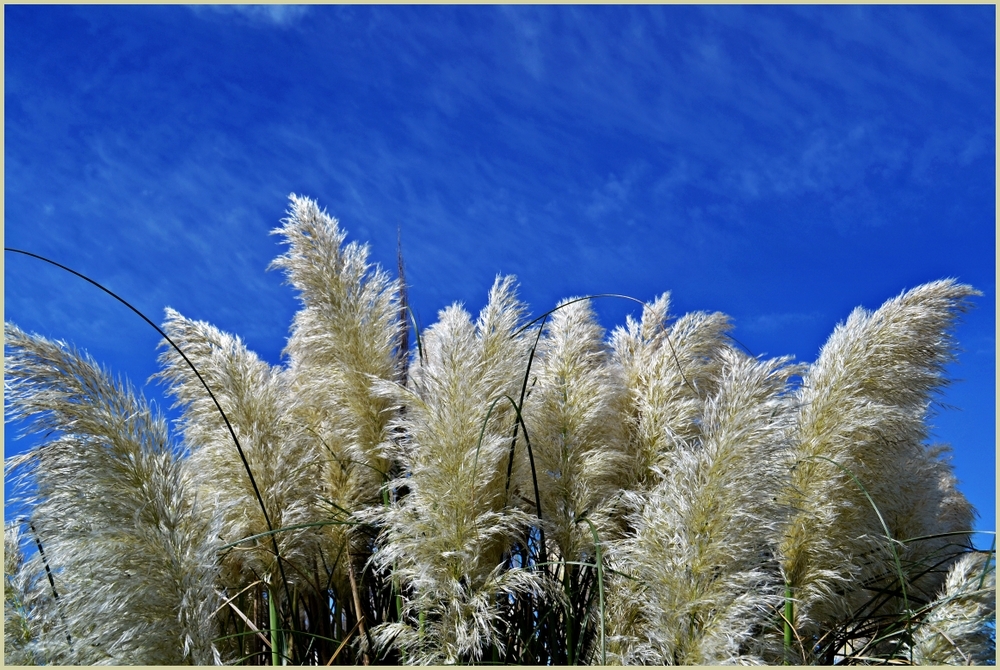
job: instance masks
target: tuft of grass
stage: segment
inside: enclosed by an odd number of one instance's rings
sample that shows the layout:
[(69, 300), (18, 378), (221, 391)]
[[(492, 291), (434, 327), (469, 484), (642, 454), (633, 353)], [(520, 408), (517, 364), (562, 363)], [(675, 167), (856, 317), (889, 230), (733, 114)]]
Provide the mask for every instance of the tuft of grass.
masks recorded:
[(626, 520), (632, 531), (609, 547), (609, 558), (614, 569), (631, 577), (613, 579), (610, 600), (613, 656), (622, 663), (685, 664), (717, 664), (727, 662), (762, 662), (750, 644), (768, 624), (769, 610), (781, 603), (780, 574), (769, 553), (784, 521), (785, 511), (774, 502), (784, 476), (781, 457), (788, 444), (794, 407), (786, 393), (788, 378), (798, 370), (785, 359), (758, 361), (729, 348), (719, 352), (718, 377), (712, 381), (713, 392), (703, 404), (696, 425), (688, 429), (700, 436), (669, 451), (654, 471), (659, 481), (648, 491), (628, 492), (624, 498), (631, 510)]
[(45, 633), (33, 638), (28, 648), (40, 659), (65, 664), (108, 662), (139, 664), (211, 663), (220, 657), (212, 642), (215, 627), (209, 614), (215, 609), (215, 536), (219, 528), (216, 518), (201, 513), (201, 502), (185, 481), (186, 462), (174, 451), (163, 420), (128, 386), (116, 381), (89, 358), (60, 343), (25, 333), (9, 323), (5, 325), (6, 416), (25, 423), (34, 431), (48, 435), (43, 444), (23, 455), (7, 459), (6, 467), (27, 492), (24, 502), (32, 509), (30, 524), (54, 573), (51, 613), (58, 614), (59, 622), (45, 616), (38, 624)]
[[(466, 664), (986, 663), (995, 655), (995, 553), (971, 550), (972, 507), (957, 489), (946, 446), (928, 441), (934, 395), (948, 383), (943, 367), (954, 359), (953, 325), (978, 291), (949, 279), (908, 290), (873, 312), (858, 309), (839, 325), (812, 365), (751, 357), (735, 349), (728, 316), (702, 312), (673, 317), (666, 292), (606, 336), (589, 305), (594, 296), (569, 299), (531, 320), (511, 277), (498, 277), (478, 318), (453, 304), (425, 331), (407, 306), (401, 253), (394, 279), (314, 201), (294, 195), (278, 233), (288, 248), (275, 262), (301, 299), (281, 365), (266, 365), (239, 338), (168, 309), (162, 329), (140, 313), (165, 339), (160, 378), (181, 407), (178, 445), (157, 413), (132, 388), (71, 347), (5, 326), (5, 414), (43, 436), (39, 446), (4, 463), (27, 516), (5, 526), (5, 660), (10, 663)], [(86, 276), (52, 262), (129, 304)]]
[(531, 524), (530, 514), (507, 506), (506, 478), (509, 432), (515, 413), (511, 405), (496, 399), (516, 396), (527, 357), (523, 336), (512, 337), (522, 318), (523, 307), (515, 296), (512, 278), (498, 278), (490, 293), (490, 300), (474, 324), (469, 314), (456, 305), (442, 312), (439, 321), (422, 336), (423, 359), (410, 365), (410, 388), (384, 383), (379, 388), (407, 410), (393, 424), (406, 438), (393, 446), (404, 475), (390, 486), (407, 492), (390, 506), (379, 510), (377, 518), (384, 530), (373, 562), (383, 569), (392, 569), (407, 593), (399, 621), (382, 624), (375, 635), (378, 646), (394, 645), (401, 650), (403, 660), (421, 663), (450, 663), (481, 660), (491, 647), (504, 653), (500, 634), (503, 597), (539, 589), (538, 579), (522, 568), (505, 569), (501, 559), (517, 535)]
[[(942, 449), (925, 444), (933, 394), (947, 383), (943, 367), (955, 357), (950, 331), (954, 321), (978, 292), (952, 280), (941, 280), (907, 291), (871, 313), (859, 308), (843, 324), (839, 325), (805, 375), (797, 396), (799, 406), (790, 477), (781, 500), (796, 511), (778, 546), (782, 569), (795, 601), (794, 628), (803, 639), (815, 638), (846, 620), (859, 619), (860, 628), (879, 618), (904, 614), (909, 605), (905, 587), (918, 597), (934, 593), (942, 581), (949, 562), (969, 548), (967, 535), (972, 525), (972, 509), (957, 489), (949, 466), (941, 459)], [(908, 543), (900, 556), (897, 540), (932, 536), (939, 538)], [(894, 556), (899, 556), (908, 569), (901, 587)], [(892, 597), (874, 597), (878, 593), (893, 593)]]
[(964, 554), (952, 563), (937, 599), (926, 606), (926, 617), (914, 633), (910, 649), (911, 658), (914, 663), (925, 665), (982, 665), (995, 663), (995, 655), (990, 651), (995, 642), (991, 639), (990, 622), (995, 620), (996, 603), (995, 592), (995, 556), (985, 552), (972, 552)]

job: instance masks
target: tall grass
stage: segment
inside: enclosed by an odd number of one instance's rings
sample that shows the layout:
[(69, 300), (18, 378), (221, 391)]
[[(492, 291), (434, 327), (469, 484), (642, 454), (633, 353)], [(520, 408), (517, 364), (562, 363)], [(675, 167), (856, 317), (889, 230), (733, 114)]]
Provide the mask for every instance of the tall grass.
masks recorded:
[[(862, 611), (869, 620), (895, 626), (936, 593), (954, 556), (967, 544), (974, 511), (958, 490), (940, 448), (926, 444), (933, 394), (945, 385), (944, 365), (954, 359), (950, 328), (970, 297), (980, 294), (969, 287), (947, 280), (925, 284), (887, 302), (873, 314), (857, 308), (835, 331), (805, 376), (798, 392), (799, 405), (793, 466), (783, 499), (796, 511), (778, 546), (783, 572), (795, 602), (793, 625), (804, 639), (822, 639), (820, 630), (837, 631), (837, 621)], [(848, 629), (820, 640), (827, 657), (855, 635)], [(859, 634), (867, 641), (878, 638), (883, 625), (874, 623)]]
[(632, 531), (612, 544), (611, 555), (620, 574), (612, 583), (612, 624), (615, 658), (623, 662), (680, 665), (762, 661), (753, 641), (771, 625), (772, 612), (782, 601), (777, 563), (769, 556), (788, 512), (775, 501), (786, 470), (782, 455), (788, 448), (793, 403), (782, 392), (790, 375), (798, 371), (783, 359), (759, 361), (728, 347), (718, 353), (720, 365), (714, 392), (706, 399), (692, 429), (698, 436), (676, 446), (653, 471), (657, 480), (650, 490), (625, 494), (631, 509), (627, 519)]
[(669, 293), (659, 296), (607, 337), (587, 299), (566, 300), (544, 317), (529, 321), (513, 277), (498, 277), (478, 318), (454, 304), (410, 344), (404, 284), (384, 271), (314, 201), (292, 195), (289, 214), (276, 231), (288, 248), (275, 262), (301, 299), (281, 365), (268, 365), (233, 336), (167, 309), (159, 377), (182, 411), (176, 435), (138, 393), (70, 346), (5, 326), (5, 415), (42, 437), (38, 447), (5, 461), (5, 472), (26, 515), (5, 524), (5, 660), (9, 663), (444, 664), (983, 663), (995, 656), (995, 554), (971, 548), (973, 509), (958, 490), (946, 447), (928, 441), (935, 394), (948, 383), (944, 366), (955, 360), (954, 323), (978, 292), (953, 280), (932, 282), (903, 293), (872, 313), (858, 309), (839, 325), (813, 364), (755, 358), (735, 348), (728, 317), (718, 313), (669, 314)]
[(539, 588), (532, 574), (521, 567), (503, 569), (503, 556), (521, 530), (531, 525), (531, 515), (509, 504), (505, 481), (514, 409), (507, 399), (515, 396), (526, 361), (523, 337), (513, 336), (524, 309), (515, 297), (511, 277), (495, 282), (487, 304), (474, 324), (462, 307), (454, 306), (442, 312), (438, 323), (430, 328), (422, 339), (423, 356), (411, 368), (411, 388), (382, 386), (406, 411), (394, 423), (403, 438), (396, 446), (396, 455), (403, 475), (391, 484), (396, 491), (406, 490), (376, 518), (384, 530), (374, 563), (394, 574), (408, 592), (399, 621), (383, 624), (377, 633), (380, 645), (397, 645), (403, 652), (403, 661), (436, 664), (480, 660), (491, 646), (504, 653), (500, 630), (504, 597)]
[[(48, 662), (67, 664), (117, 662), (136, 664), (193, 662), (207, 664), (219, 658), (214, 645), (217, 565), (214, 538), (221, 526), (211, 514), (200, 514), (206, 500), (187, 485), (184, 474), (190, 464), (173, 450), (165, 422), (128, 386), (118, 382), (87, 357), (59, 343), (26, 334), (10, 324), (5, 325), (5, 408), (10, 418), (28, 422), (31, 431), (48, 435), (39, 447), (6, 461), (8, 471), (33, 485), (24, 494), (31, 508), (30, 529), (44, 549), (20, 568), (39, 574), (41, 560), (53, 578), (49, 584), (35, 577), (35, 591), (52, 586), (52, 596), (36, 622), (27, 621), (29, 631), (35, 629), (28, 652)], [(23, 580), (17, 571), (10, 579)]]

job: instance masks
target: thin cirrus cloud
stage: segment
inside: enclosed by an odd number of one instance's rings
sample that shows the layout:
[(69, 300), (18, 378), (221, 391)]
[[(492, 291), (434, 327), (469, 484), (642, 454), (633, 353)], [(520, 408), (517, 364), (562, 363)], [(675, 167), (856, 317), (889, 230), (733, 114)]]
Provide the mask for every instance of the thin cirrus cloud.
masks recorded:
[[(567, 296), (614, 291), (646, 300), (671, 289), (678, 310), (722, 310), (734, 316), (738, 337), (753, 351), (813, 360), (824, 338), (858, 303), (870, 308), (918, 283), (952, 275), (987, 292), (958, 334), (970, 346), (957, 375), (982, 398), (995, 399), (989, 345), (995, 329), (994, 16), (991, 7), (666, 7), (612, 6), (393, 7), (275, 6), (7, 7), (5, 77), (5, 242), (55, 258), (112, 285), (156, 321), (166, 305), (245, 337), (250, 347), (277, 363), (296, 303), (279, 273), (264, 270), (281, 249), (270, 232), (284, 214), (289, 192), (315, 197), (357, 239), (372, 244), (373, 259), (393, 269), (399, 232), (414, 309), (425, 327), (453, 300), (476, 312), (497, 273), (518, 274), (522, 295), (537, 315)], [(6, 258), (6, 316), (27, 329), (72, 340), (140, 382), (155, 369), (155, 334), (85, 287), (11, 257)], [(994, 443), (992, 406), (969, 392), (962, 419), (976, 423), (979, 442), (955, 446), (959, 476), (981, 491), (982, 527), (993, 527), (993, 480), (976, 482), (975, 456)], [(620, 323), (634, 306), (606, 299), (596, 306), (606, 327)]]
[(284, 28), (293, 26), (301, 21), (308, 13), (309, 7), (304, 5), (274, 4), (270, 5), (192, 5), (188, 8), (197, 15), (203, 16), (207, 13), (217, 14), (222, 16), (237, 17), (252, 24)]

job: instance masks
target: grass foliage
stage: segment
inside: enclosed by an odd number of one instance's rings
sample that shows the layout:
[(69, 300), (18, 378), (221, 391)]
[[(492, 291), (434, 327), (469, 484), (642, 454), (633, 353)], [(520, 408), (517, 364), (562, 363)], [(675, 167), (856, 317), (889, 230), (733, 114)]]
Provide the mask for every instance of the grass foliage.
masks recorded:
[(995, 657), (995, 554), (972, 548), (973, 509), (957, 488), (945, 446), (929, 442), (934, 397), (948, 382), (944, 367), (955, 360), (954, 323), (978, 291), (949, 279), (925, 284), (891, 299), (873, 313), (859, 308), (838, 326), (812, 365), (749, 356), (728, 335), (730, 320), (718, 312), (671, 315), (669, 293), (643, 305), (641, 316), (605, 334), (587, 297), (569, 300), (532, 322), (511, 277), (499, 277), (476, 318), (458, 304), (444, 309), (411, 349), (405, 283), (377, 266), (314, 201), (294, 196), (279, 234), (288, 250), (275, 261), (301, 300), (281, 365), (264, 363), (236, 337), (167, 309), (159, 378), (183, 412), (175, 433), (137, 391), (70, 346), (5, 325), (5, 413), (41, 439), (29, 452), (5, 460), (5, 475), (25, 516), (5, 524), (5, 661), (10, 664), (466, 664), (673, 664), (990, 663)]

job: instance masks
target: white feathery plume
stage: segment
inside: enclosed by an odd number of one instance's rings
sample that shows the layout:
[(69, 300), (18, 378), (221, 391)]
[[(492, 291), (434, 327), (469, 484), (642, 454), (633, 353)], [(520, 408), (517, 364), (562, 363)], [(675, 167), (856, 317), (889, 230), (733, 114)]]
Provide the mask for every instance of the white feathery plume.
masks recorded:
[[(284, 372), (260, 360), (239, 338), (231, 336), (204, 322), (188, 319), (168, 308), (164, 331), (177, 344), (205, 380), (232, 426), (246, 460), (245, 465), (221, 414), (195, 373), (171, 346), (161, 354), (162, 371), (156, 376), (166, 381), (183, 412), (180, 422), (189, 454), (187, 461), (191, 484), (223, 520), (222, 538), (227, 544), (255, 536), (261, 536), (234, 546), (224, 553), (222, 586), (239, 589), (258, 575), (278, 587), (282, 570), (274, 554), (274, 541), (288, 568), (284, 572), (290, 583), (301, 583), (314, 564), (319, 531), (311, 527), (266, 534), (272, 531), (319, 520), (315, 481), (320, 471), (315, 451), (297, 439), (286, 418), (287, 394)], [(248, 465), (266, 510), (266, 517), (247, 471)]]
[[(810, 639), (821, 625), (831, 626), (863, 609), (874, 594), (858, 586), (870, 579), (891, 589), (900, 585), (892, 549), (902, 550), (896, 542), (926, 535), (971, 531), (971, 509), (954, 486), (949, 468), (939, 462), (940, 451), (923, 445), (928, 435), (927, 420), (933, 394), (947, 383), (944, 366), (954, 360), (954, 344), (949, 330), (976, 290), (950, 279), (924, 284), (888, 301), (874, 313), (858, 308), (836, 329), (805, 376), (799, 394), (799, 411), (791, 480), (782, 500), (797, 511), (778, 546), (784, 573), (795, 601), (794, 628), (803, 639)], [(919, 552), (941, 553), (942, 542), (915, 542), (900, 556), (920, 574), (926, 569)], [(925, 575), (920, 578), (922, 591), (934, 591), (942, 576), (937, 572), (936, 580)], [(948, 537), (944, 544), (963, 545), (961, 537)], [(894, 599), (886, 606), (902, 608), (902, 602)], [(885, 521), (892, 540), (886, 539)]]
[(392, 570), (409, 594), (405, 599), (402, 622), (384, 625), (375, 631), (377, 644), (395, 644), (410, 663), (452, 663), (479, 659), (490, 644), (501, 645), (497, 634), (504, 595), (538, 589), (534, 576), (520, 569), (503, 569), (503, 553), (530, 522), (531, 515), (507, 506), (506, 475), (515, 415), (510, 399), (517, 399), (531, 344), (515, 333), (525, 309), (515, 296), (512, 277), (496, 281), (476, 324), (457, 304), (441, 312), (438, 322), (426, 331), (422, 344), (423, 355), (413, 365), (409, 389), (384, 383), (383, 393), (406, 405), (406, 413), (395, 422), (408, 437), (395, 451), (405, 474), (393, 484), (396, 489), (405, 487), (409, 492), (380, 515), (385, 528), (374, 562)]
[[(609, 512), (608, 503), (629, 480), (624, 476), (630, 466), (621, 416), (626, 395), (620, 369), (610, 361), (610, 353), (603, 341), (603, 333), (588, 300), (566, 300), (554, 311), (544, 337), (540, 340), (532, 370), (532, 385), (523, 410), (532, 448), (542, 508), (542, 523), (548, 540), (554, 541), (562, 558), (575, 561), (594, 556), (593, 538), (587, 525), (581, 522), (584, 517), (593, 519), (599, 528), (608, 525), (601, 519)], [(534, 511), (533, 477), (526, 450), (522, 450), (516, 459), (515, 488), (526, 509)]]
[[(356, 594), (356, 574), (362, 569), (355, 557), (369, 554), (372, 538), (366, 526), (356, 525), (369, 507), (381, 505), (394, 465), (385, 448), (392, 437), (389, 425), (397, 410), (392, 401), (377, 394), (373, 385), (397, 379), (401, 371), (401, 336), (406, 325), (400, 321), (401, 285), (378, 266), (368, 263), (369, 247), (355, 242), (345, 244), (346, 231), (311, 199), (292, 195), (288, 215), (274, 231), (289, 247), (270, 266), (284, 270), (287, 282), (295, 288), (303, 307), (296, 313), (285, 353), (288, 357), (288, 418), (297, 442), (316, 453), (316, 461), (323, 464), (321, 476), (310, 479), (322, 503), (325, 517), (337, 524), (325, 527), (324, 563), (332, 564), (335, 598), (346, 603), (350, 591), (352, 610), (361, 606)], [(363, 637), (367, 638), (367, 626), (362, 622)]]
[[(877, 503), (893, 537), (904, 544), (897, 546), (902, 568), (907, 578), (908, 598), (919, 604), (933, 599), (940, 588), (955, 555), (968, 551), (975, 513), (971, 504), (959, 490), (950, 459), (950, 449), (947, 445), (929, 444), (914, 444), (911, 451), (894, 471), (895, 477), (892, 487), (881, 481), (873, 482), (867, 489)], [(899, 580), (894, 575), (882, 581)]]
[(610, 546), (607, 557), (616, 574), (609, 589), (610, 656), (621, 663), (686, 664), (760, 663), (750, 650), (754, 639), (770, 621), (781, 594), (781, 578), (770, 548), (781, 526), (784, 513), (774, 500), (786, 474), (784, 459), (795, 409), (787, 392), (787, 379), (799, 370), (785, 359), (756, 360), (727, 347), (714, 351), (718, 373), (700, 416), (700, 438), (670, 453), (669, 464), (657, 470), (658, 483), (648, 493), (629, 493), (624, 498), (633, 507), (627, 521), (633, 532)]
[(295, 421), (303, 428), (300, 438), (313, 440), (329, 465), (324, 495), (342, 509), (353, 511), (381, 501), (381, 491), (389, 476), (391, 463), (384, 449), (395, 407), (373, 392), (373, 382), (395, 380), (400, 372), (399, 348), (404, 325), (400, 320), (400, 285), (381, 268), (368, 263), (369, 247), (353, 242), (345, 245), (346, 232), (311, 199), (291, 195), (291, 207), (283, 226), (271, 232), (282, 236), (289, 249), (271, 265), (284, 270), (288, 281), (298, 292), (303, 306), (296, 315), (288, 344), (290, 392), (294, 400), (291, 411)]
[(212, 663), (220, 660), (213, 644), (217, 527), (210, 516), (200, 514), (200, 502), (185, 482), (184, 462), (172, 448), (165, 423), (130, 387), (117, 382), (89, 358), (59, 343), (27, 334), (11, 324), (5, 324), (6, 413), (9, 419), (26, 421), (32, 431), (49, 434), (44, 443), (6, 462), (30, 493), (31, 525), (42, 545), (59, 594), (53, 605), (64, 625), (51, 627), (48, 643), (39, 639), (40, 656), (50, 662), (147, 664)]
[(653, 302), (645, 305), (640, 323), (628, 316), (626, 327), (618, 327), (612, 333), (610, 342), (616, 363), (621, 366), (630, 398), (625, 419), (634, 455), (630, 471), (635, 483), (629, 488), (640, 487), (651, 488), (657, 480), (655, 471), (666, 455), (697, 439), (699, 418), (704, 400), (714, 390), (712, 384), (718, 370), (718, 351), (725, 346), (724, 335), (731, 328), (727, 317), (720, 313), (690, 313), (668, 327), (669, 294), (665, 293)]
[(948, 573), (939, 597), (928, 606), (930, 612), (922, 621), (914, 634), (911, 649), (913, 663), (921, 665), (984, 665), (995, 663), (995, 644), (991, 638), (995, 629), (996, 597), (996, 572), (993, 557), (976, 552), (967, 552), (954, 562)]

